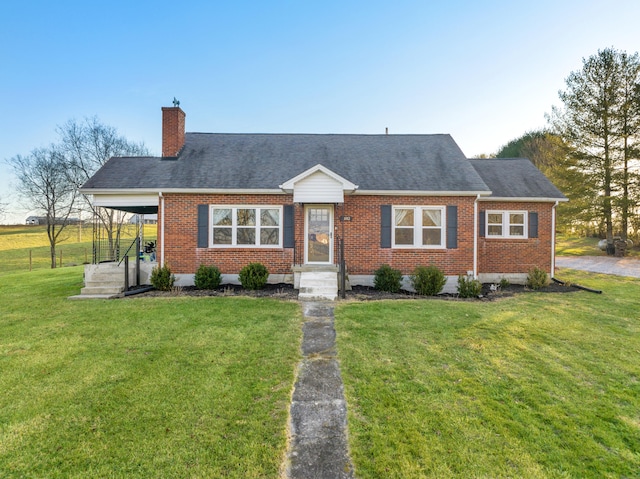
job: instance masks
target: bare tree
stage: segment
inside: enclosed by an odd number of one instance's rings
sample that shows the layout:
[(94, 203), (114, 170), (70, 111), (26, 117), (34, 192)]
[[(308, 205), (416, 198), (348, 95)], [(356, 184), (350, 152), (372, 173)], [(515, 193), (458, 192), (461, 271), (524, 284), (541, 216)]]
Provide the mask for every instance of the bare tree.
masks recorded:
[[(102, 166), (112, 157), (145, 156), (150, 154), (148, 150), (143, 143), (135, 143), (118, 134), (116, 128), (102, 124), (96, 117), (86, 118), (81, 122), (72, 119), (57, 129), (61, 139), (60, 147), (65, 160), (70, 181), (79, 188)], [(110, 249), (114, 255), (117, 241), (124, 223), (124, 214), (111, 209), (96, 207), (85, 199), (85, 205), (101, 223), (106, 233)]]
[(5, 214), (6, 216), (8, 204), (3, 202), (2, 203), (2, 198), (0, 198), (0, 217), (4, 217)]
[(61, 235), (69, 223), (70, 215), (74, 210), (77, 197), (77, 187), (69, 181), (64, 157), (54, 145), (48, 148), (35, 149), (27, 156), (18, 155), (8, 160), (9, 164), (13, 169), (18, 181), (17, 186), (18, 194), (29, 208), (42, 212), (46, 218), (47, 234), (50, 246), (51, 268), (56, 268), (56, 245), (63, 239)]

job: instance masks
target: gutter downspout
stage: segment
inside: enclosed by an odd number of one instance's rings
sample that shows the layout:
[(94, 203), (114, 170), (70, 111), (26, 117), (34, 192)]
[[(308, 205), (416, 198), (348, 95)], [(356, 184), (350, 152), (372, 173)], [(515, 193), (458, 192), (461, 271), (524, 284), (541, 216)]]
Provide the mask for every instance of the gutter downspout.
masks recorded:
[(560, 201), (556, 201), (552, 208), (552, 219), (551, 242), (551, 272), (550, 276), (554, 278), (555, 272), (555, 256), (556, 234), (556, 208)]
[(481, 194), (478, 194), (474, 202), (474, 243), (473, 250), (474, 254), (473, 261), (473, 275), (474, 279), (478, 279), (478, 268), (477, 264), (478, 260), (478, 238), (479, 234), (478, 227), (479, 227), (478, 222), (478, 202)]
[(165, 205), (164, 198), (162, 192), (159, 192), (159, 196), (161, 209), (161, 223), (160, 236), (161, 240), (160, 263), (159, 267), (164, 267), (165, 242), (165, 234), (164, 236), (165, 228)]

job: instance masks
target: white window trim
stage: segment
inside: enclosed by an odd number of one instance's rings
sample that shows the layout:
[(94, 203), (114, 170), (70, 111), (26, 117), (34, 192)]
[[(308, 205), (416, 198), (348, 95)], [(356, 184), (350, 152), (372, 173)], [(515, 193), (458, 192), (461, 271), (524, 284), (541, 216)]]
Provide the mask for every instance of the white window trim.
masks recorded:
[[(432, 205), (421, 205), (395, 206), (392, 207), (392, 233), (391, 231), (392, 248), (399, 249), (446, 249), (447, 242), (446, 235), (447, 231), (446, 226), (446, 206)], [(411, 245), (396, 245), (395, 241), (396, 237), (395, 230), (396, 232), (395, 215), (397, 209), (414, 209), (414, 221), (421, 223), (419, 225), (415, 223), (413, 227), (414, 235), (414, 243)], [(441, 245), (422, 245), (422, 232), (423, 228), (422, 221), (422, 209), (441, 210)]]
[[(520, 239), (528, 239), (528, 211), (520, 210), (487, 210), (485, 213), (485, 238), (497, 238)], [(522, 214), (524, 219), (523, 235), (510, 235), (510, 225), (509, 218), (511, 214)], [(502, 215), (502, 235), (489, 234), (489, 214), (498, 214)]]
[[(283, 206), (279, 205), (218, 205), (210, 205), (209, 210), (209, 229), (208, 233), (209, 237), (209, 248), (218, 248), (222, 249), (227, 248), (260, 249), (273, 249), (282, 248), (283, 240)], [(265, 209), (276, 209), (279, 211), (278, 240), (278, 244), (260, 245), (262, 244), (237, 244), (237, 209), (254, 209), (258, 210)], [(215, 226), (213, 223), (213, 211), (216, 209), (232, 209), (232, 224), (230, 227), (232, 231), (232, 244), (213, 244), (213, 229)], [(256, 218), (256, 239), (259, 240), (260, 236), (260, 215), (257, 211)], [(267, 227), (275, 228), (275, 226), (269, 226)]]

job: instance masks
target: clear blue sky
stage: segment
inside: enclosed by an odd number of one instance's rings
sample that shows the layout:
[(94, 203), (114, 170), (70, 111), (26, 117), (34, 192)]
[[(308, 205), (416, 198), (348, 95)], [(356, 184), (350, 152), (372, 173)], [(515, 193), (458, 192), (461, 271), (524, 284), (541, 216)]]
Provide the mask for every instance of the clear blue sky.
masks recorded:
[[(222, 132), (343, 133), (383, 134), (386, 126), (391, 133), (450, 133), (468, 157), (496, 152), (503, 144), (527, 131), (545, 125), (544, 114), (559, 102), (557, 94), (569, 72), (580, 69), (583, 59), (608, 46), (632, 53), (640, 49), (640, 1), (628, 0), (461, 1), (396, 0), (252, 1), (55, 1), (4, 0), (0, 7), (0, 102), (0, 161), (56, 141), (55, 128), (69, 120), (95, 116), (132, 140), (144, 142), (156, 155), (161, 151), (161, 109), (177, 97), (187, 115), (187, 131)], [(13, 180), (6, 165), (0, 163), (0, 202), (14, 201)], [(5, 222), (22, 222), (28, 213), (15, 204)]]

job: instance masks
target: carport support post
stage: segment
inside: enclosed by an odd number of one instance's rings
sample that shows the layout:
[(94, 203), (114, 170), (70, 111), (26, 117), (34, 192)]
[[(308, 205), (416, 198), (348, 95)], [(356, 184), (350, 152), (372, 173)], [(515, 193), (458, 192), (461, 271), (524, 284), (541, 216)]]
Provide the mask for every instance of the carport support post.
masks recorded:
[(127, 254), (124, 258), (124, 290), (128, 292), (129, 286), (129, 278), (128, 274), (129, 264), (129, 258)]
[(140, 240), (140, 236), (138, 236), (136, 240), (136, 286), (140, 286), (140, 245), (141, 241)]

